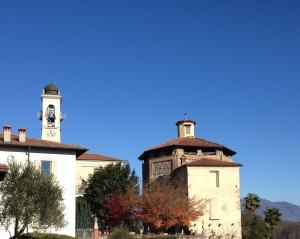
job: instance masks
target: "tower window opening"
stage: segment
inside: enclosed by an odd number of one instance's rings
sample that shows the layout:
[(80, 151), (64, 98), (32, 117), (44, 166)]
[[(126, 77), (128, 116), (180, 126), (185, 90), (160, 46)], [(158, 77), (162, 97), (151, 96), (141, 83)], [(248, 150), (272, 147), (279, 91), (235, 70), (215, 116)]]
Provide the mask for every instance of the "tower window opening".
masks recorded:
[(187, 125), (185, 126), (186, 130), (186, 134), (190, 134), (191, 132), (191, 126), (189, 125)]
[(53, 105), (49, 105), (47, 109), (46, 116), (47, 116), (48, 126), (53, 127), (55, 127), (55, 117), (56, 119), (55, 112), (55, 107)]

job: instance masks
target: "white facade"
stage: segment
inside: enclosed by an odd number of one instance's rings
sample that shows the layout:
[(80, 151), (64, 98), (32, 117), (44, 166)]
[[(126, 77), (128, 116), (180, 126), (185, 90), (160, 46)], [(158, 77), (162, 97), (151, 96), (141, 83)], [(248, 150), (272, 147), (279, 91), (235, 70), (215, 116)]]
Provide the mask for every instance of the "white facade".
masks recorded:
[(206, 206), (204, 211), (204, 215), (200, 217), (197, 221), (192, 223), (193, 226), (190, 229), (195, 232), (210, 236), (214, 235), (218, 236), (222, 236), (222, 238), (241, 238), (241, 222), (240, 199), (239, 171), (239, 167), (187, 167), (188, 194), (191, 199), (194, 196), (200, 199), (202, 198), (206, 200)]
[[(51, 165), (56, 165), (56, 171), (53, 172), (56, 178), (60, 185), (63, 189), (64, 204), (66, 208), (65, 211), (65, 218), (68, 224), (65, 228), (60, 229), (58, 232), (53, 229), (48, 231), (66, 235), (75, 236), (75, 182), (76, 175), (75, 174), (76, 158), (75, 151), (66, 151), (46, 149), (33, 149), (29, 150), (23, 147), (17, 148), (5, 148), (3, 145), (0, 149), (0, 163), (7, 164), (7, 159), (13, 155), (18, 162), (23, 163), (28, 159), (33, 162), (46, 161), (50, 161), (54, 163)], [(2, 226), (0, 229), (0, 238), (2, 239), (9, 238), (9, 235)]]

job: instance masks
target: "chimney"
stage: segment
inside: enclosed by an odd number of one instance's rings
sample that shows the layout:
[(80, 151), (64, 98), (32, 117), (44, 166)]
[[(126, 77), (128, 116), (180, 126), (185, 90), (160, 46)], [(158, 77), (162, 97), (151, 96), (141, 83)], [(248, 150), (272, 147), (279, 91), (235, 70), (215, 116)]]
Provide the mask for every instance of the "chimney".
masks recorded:
[(178, 129), (178, 137), (193, 138), (195, 137), (194, 132), (194, 127), (196, 123), (195, 121), (191, 120), (190, 120), (184, 119), (186, 120), (178, 121), (176, 124), (176, 125)]
[(5, 125), (3, 126), (4, 136), (4, 142), (11, 142), (11, 126), (9, 125)]
[(21, 143), (25, 143), (26, 141), (26, 128), (22, 127), (21, 126), (18, 130), (19, 138), (19, 142)]

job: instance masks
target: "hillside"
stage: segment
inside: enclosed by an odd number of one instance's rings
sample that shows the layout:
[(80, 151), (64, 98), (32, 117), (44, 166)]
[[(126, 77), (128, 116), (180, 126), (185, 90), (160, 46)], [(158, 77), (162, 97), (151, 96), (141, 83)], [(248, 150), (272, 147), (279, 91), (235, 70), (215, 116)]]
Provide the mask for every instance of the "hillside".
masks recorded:
[[(272, 202), (268, 200), (260, 198), (260, 205), (261, 205), (258, 211), (257, 212), (258, 215), (263, 216), (264, 216), (263, 211), (264, 211), (266, 207), (272, 207), (279, 208), (279, 209), (282, 214), (282, 220), (286, 221), (290, 221), (299, 222), (300, 220), (300, 206), (295, 205), (287, 202)], [(244, 209), (243, 205), (244, 201), (245, 200), (241, 199), (241, 206), (243, 211)]]

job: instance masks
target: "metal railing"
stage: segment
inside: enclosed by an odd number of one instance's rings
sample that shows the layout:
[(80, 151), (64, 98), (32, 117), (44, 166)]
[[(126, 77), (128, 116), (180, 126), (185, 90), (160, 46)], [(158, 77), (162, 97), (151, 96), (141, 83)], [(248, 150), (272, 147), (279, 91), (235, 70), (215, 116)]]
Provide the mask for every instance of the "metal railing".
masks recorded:
[(76, 238), (85, 239), (93, 239), (93, 234), (94, 230), (92, 229), (76, 229), (76, 230), (75, 234)]

